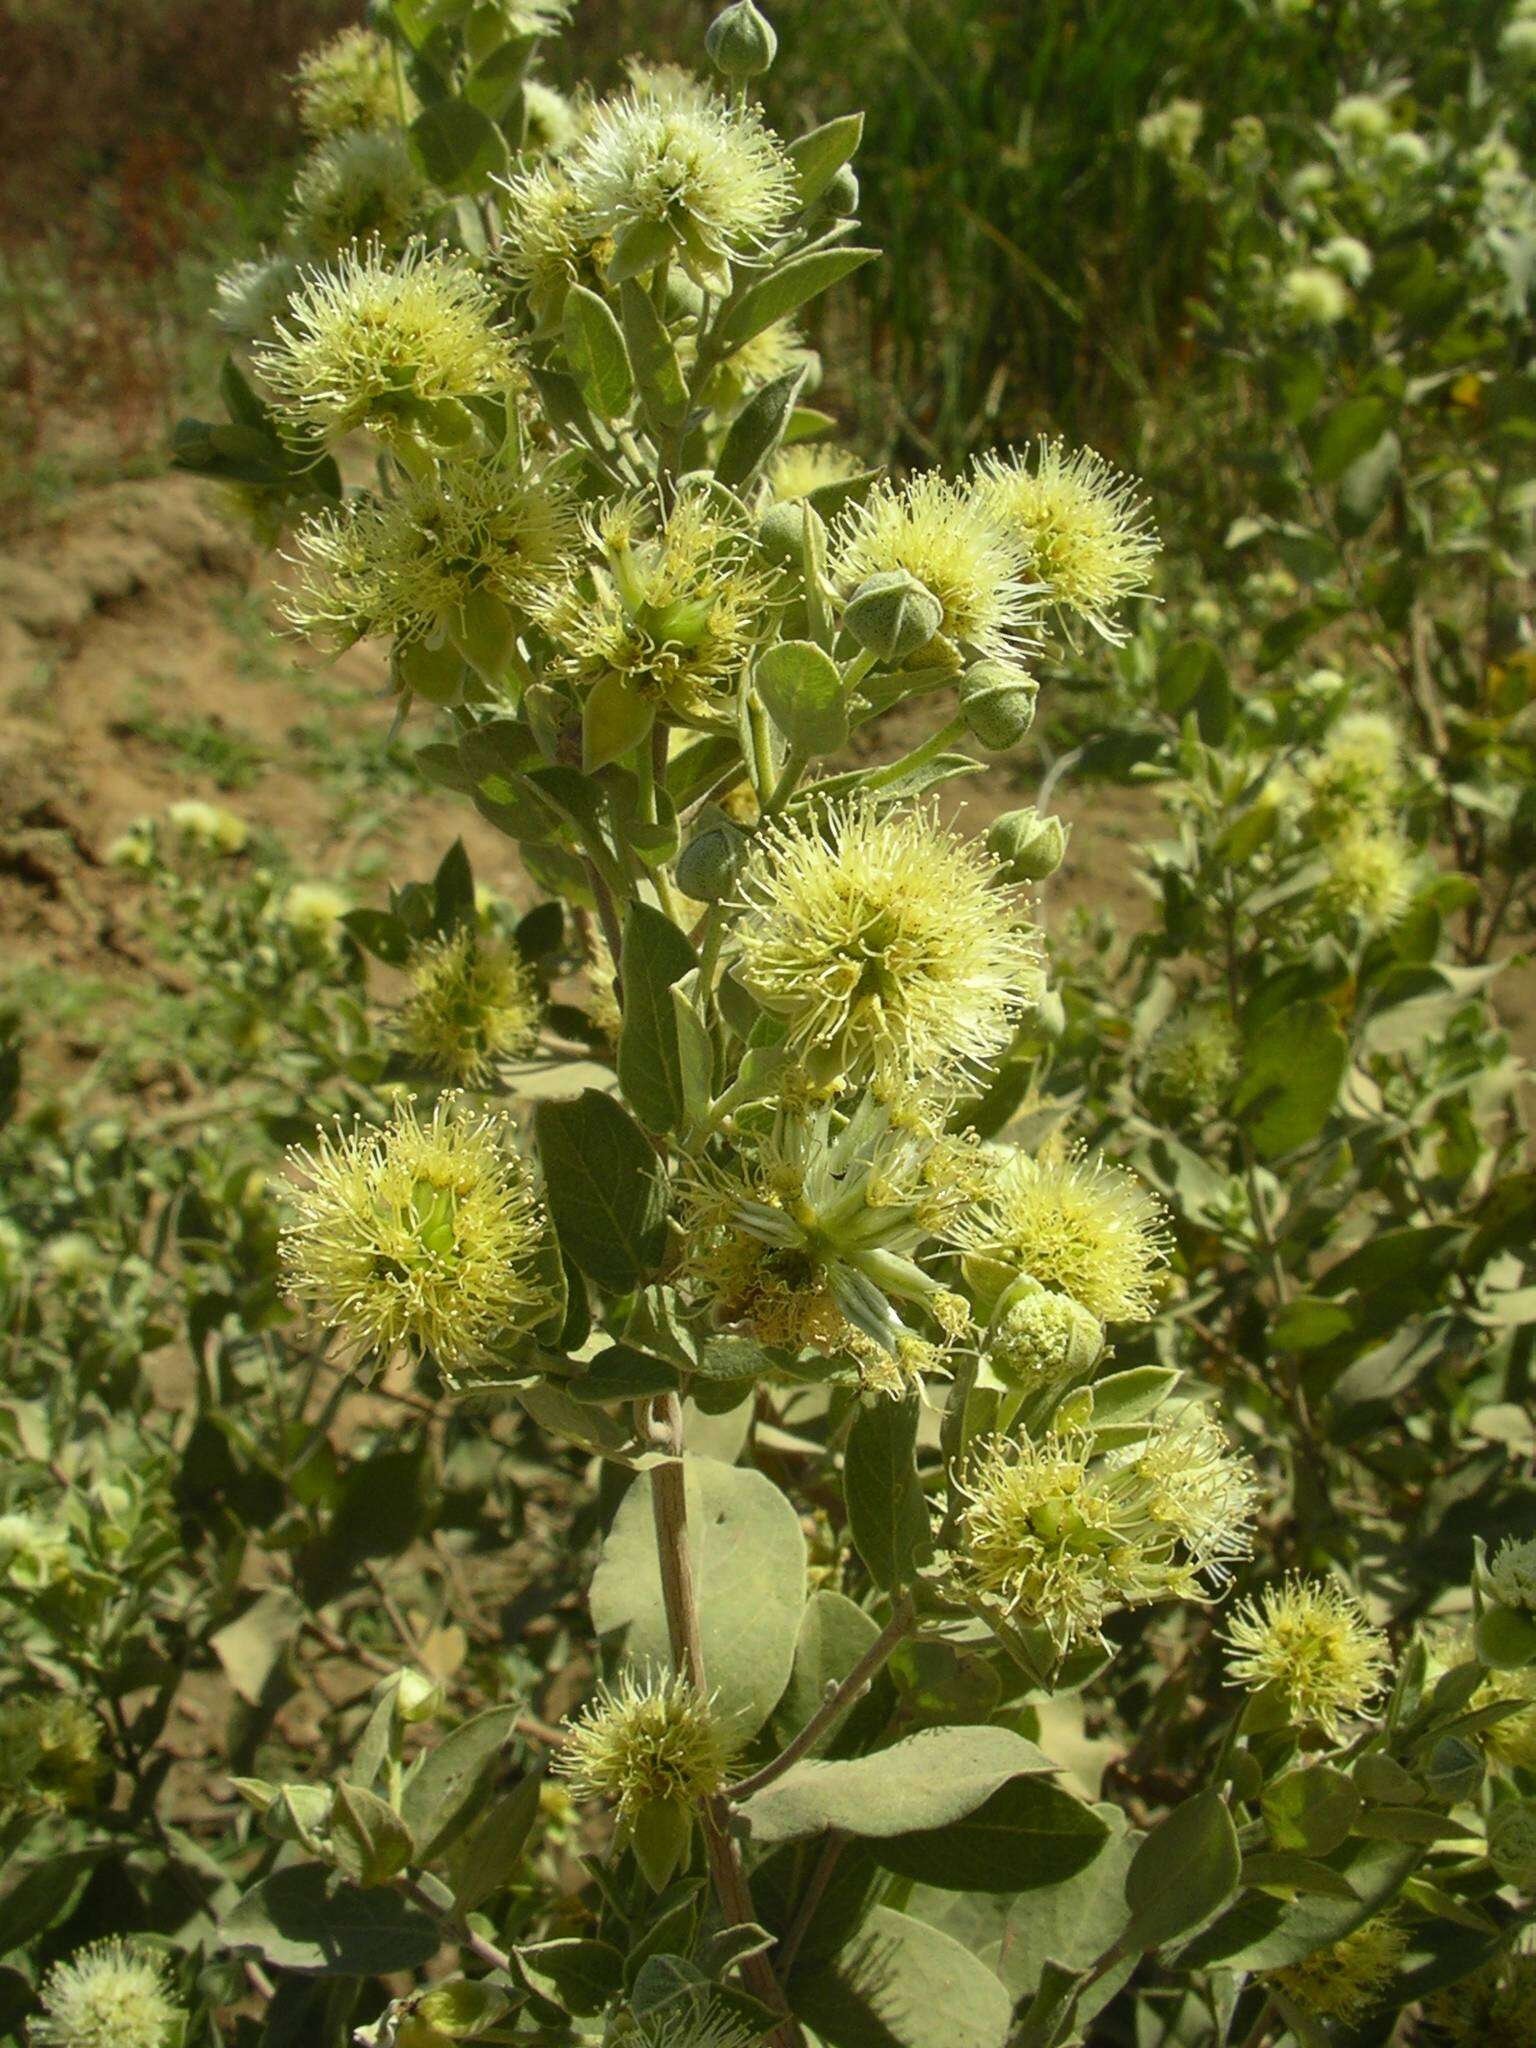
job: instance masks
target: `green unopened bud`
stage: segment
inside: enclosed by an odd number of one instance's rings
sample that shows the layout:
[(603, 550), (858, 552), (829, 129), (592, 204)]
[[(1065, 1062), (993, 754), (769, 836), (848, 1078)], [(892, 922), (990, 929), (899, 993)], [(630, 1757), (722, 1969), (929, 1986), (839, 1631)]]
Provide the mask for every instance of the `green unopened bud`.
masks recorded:
[(1067, 1295), (1026, 1276), (1008, 1288), (995, 1311), (987, 1342), (988, 1360), (999, 1378), (1011, 1385), (1024, 1388), (1063, 1386), (1091, 1371), (1104, 1353), (1104, 1331), (1096, 1317)]
[(887, 663), (898, 663), (928, 645), (938, 631), (943, 619), (943, 604), (922, 583), (901, 569), (871, 574), (854, 592), (845, 606), (844, 624), (861, 646)]
[(746, 836), (732, 823), (717, 812), (683, 847), (674, 866), (675, 881), (684, 894), (697, 902), (712, 903), (721, 901), (732, 895), (747, 853)]
[(705, 43), (711, 61), (722, 74), (731, 79), (746, 79), (760, 75), (772, 65), (777, 51), (777, 36), (772, 26), (751, 0), (733, 0), (716, 17), (706, 32)]
[(801, 498), (772, 504), (761, 517), (758, 530), (760, 546), (770, 561), (781, 566), (799, 567), (804, 559), (805, 522), (808, 515), (814, 529), (822, 524), (819, 514)]
[(381, 1680), (373, 1688), (373, 1697), (378, 1700), (393, 1692), (396, 1703), (396, 1712), (401, 1723), (413, 1724), (429, 1719), (441, 1709), (445, 1696), (441, 1683), (407, 1666)]
[(860, 187), (857, 175), (846, 163), (834, 173), (822, 196), (822, 204), (828, 213), (836, 217), (847, 217), (857, 212), (860, 198)]
[(1488, 1821), (1488, 1856), (1500, 1878), (1526, 1892), (1536, 1891), (1536, 1800), (1520, 1799), (1507, 1802), (1495, 1808)]
[(1000, 662), (984, 661), (974, 664), (962, 678), (959, 687), (960, 703), (970, 732), (988, 751), (1007, 751), (1026, 735), (1034, 719), (1038, 682), (1023, 671)]
[(1016, 884), (1042, 880), (1056, 871), (1064, 858), (1070, 830), (1056, 815), (1042, 814), (1032, 805), (999, 816), (986, 833), (986, 845), (999, 861), (1003, 879)]

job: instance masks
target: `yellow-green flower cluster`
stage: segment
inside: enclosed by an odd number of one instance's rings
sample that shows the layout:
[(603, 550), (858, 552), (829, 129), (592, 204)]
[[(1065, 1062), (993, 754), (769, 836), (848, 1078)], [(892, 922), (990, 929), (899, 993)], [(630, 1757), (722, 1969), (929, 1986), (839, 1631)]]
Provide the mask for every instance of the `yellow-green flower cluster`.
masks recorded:
[(1370, 1624), (1358, 1600), (1338, 1583), (1291, 1578), (1240, 1604), (1229, 1618), (1225, 1633), (1229, 1646), (1228, 1673), (1237, 1684), (1272, 1695), (1293, 1723), (1315, 1725), (1332, 1741), (1339, 1741), (1345, 1721), (1361, 1716), (1379, 1693), (1391, 1667), (1387, 1636)]
[(710, 93), (659, 94), (632, 90), (595, 107), (564, 161), (587, 238), (610, 237), (628, 270), (648, 270), (674, 252), (698, 283), (718, 287), (727, 280), (731, 263), (755, 257), (786, 228), (797, 204), (793, 169), (785, 151), (750, 105), (732, 105)]
[(621, 1823), (632, 1825), (650, 1806), (688, 1809), (713, 1796), (724, 1787), (732, 1749), (711, 1707), (682, 1675), (626, 1670), (615, 1684), (600, 1686), (595, 1698), (567, 1729), (567, 1738), (552, 1767), (570, 1781), (579, 1795), (611, 1802)]
[(256, 349), (256, 363), (286, 424), (333, 438), (365, 426), (390, 442), (424, 438), (462, 439), (463, 398), (506, 390), (519, 378), (512, 342), (495, 324), (496, 298), (491, 288), (462, 257), (414, 244), (396, 261), (374, 246), (342, 253), (331, 266), (309, 271), (270, 341)]
[(1527, 2048), (1536, 2037), (1536, 1953), (1519, 1948), (1507, 1952), (1467, 1978), (1432, 1994), (1424, 2003), (1425, 2018), (1435, 2030), (1434, 2038), (1455, 2044), (1455, 2048)]
[(563, 674), (583, 689), (601, 684), (623, 690), (634, 703), (664, 710), (680, 721), (709, 726), (732, 714), (732, 700), (743, 669), (766, 631), (767, 581), (753, 564), (754, 537), (738, 513), (704, 486), (682, 489), (665, 519), (650, 502), (635, 495), (615, 501), (590, 523), (590, 537), (600, 557), (587, 574), (548, 598), (540, 615), (563, 652)]
[(543, 1219), (528, 1170), (513, 1148), (511, 1126), (498, 1115), (475, 1116), (449, 1097), (422, 1123), (411, 1105), (402, 1106), (385, 1128), (320, 1134), (316, 1149), (289, 1155), (300, 1181), (294, 1196), (295, 1221), (283, 1236), (282, 1254), (291, 1285), (312, 1299), (358, 1351), (385, 1358), (404, 1345), (428, 1354), (449, 1374), (474, 1366), (500, 1337), (536, 1322), (549, 1306), (534, 1264), (543, 1242)]
[(570, 491), (556, 472), (536, 462), (518, 469), (484, 461), (437, 464), (422, 478), (407, 480), (390, 498), (356, 497), (304, 521), (297, 531), (281, 610), (291, 626), (324, 645), (343, 649), (362, 636), (385, 636), (404, 643), (434, 637), (459, 625), (466, 605), (483, 596), (522, 616), (545, 604), (575, 559), (580, 529)]
[(1517, 1612), (1536, 1614), (1536, 1538), (1507, 1538), (1493, 1555), (1488, 1571), (1490, 1589), (1498, 1603)]
[(386, 131), (404, 124), (416, 112), (416, 103), (386, 39), (370, 30), (354, 27), (345, 30), (303, 58), (294, 77), (300, 122), (311, 136), (322, 141), (348, 133)]
[(292, 294), (301, 282), (300, 267), (291, 255), (281, 252), (259, 259), (237, 263), (216, 278), (214, 316), (219, 327), (234, 338), (248, 342), (270, 338), (275, 323), (286, 310)]
[(78, 1701), (65, 1697), (35, 1698), (14, 1695), (0, 1703), (0, 1818), (16, 1813), (30, 1814), (81, 1807), (89, 1801), (104, 1772), (99, 1726), (94, 1716)]
[(1395, 831), (1364, 824), (1347, 827), (1323, 841), (1321, 850), (1326, 870), (1315, 895), (1317, 914), (1326, 921), (1339, 920), (1373, 931), (1396, 924), (1409, 906), (1413, 889), (1415, 857), (1411, 846)]
[(859, 465), (853, 454), (834, 444), (799, 443), (780, 450), (768, 469), (767, 484), (771, 498), (778, 503), (795, 501), (827, 486), (844, 482), (859, 473)]
[(402, 132), (391, 131), (346, 133), (318, 146), (301, 164), (295, 176), (288, 217), (288, 232), (297, 246), (310, 257), (327, 261), (355, 243), (367, 242), (389, 256), (402, 252), (421, 227), (434, 202), (434, 194), (417, 166)]
[(176, 2048), (185, 2016), (173, 1996), (166, 1960), (147, 1949), (112, 1939), (93, 1944), (52, 1967), (39, 1991), (41, 2014), (29, 2023), (29, 2040), (39, 2048)]
[(887, 808), (859, 797), (769, 825), (756, 836), (740, 882), (741, 914), (734, 933), (742, 979), (765, 1007), (785, 1020), (790, 1040), (823, 1079), (876, 1076), (953, 1094), (1002, 1053), (1043, 989), (1040, 941), (1016, 896), (998, 884), (996, 863), (980, 844), (952, 837), (931, 807)]
[(1016, 1150), (996, 1158), (980, 1206), (965, 1222), (961, 1235), (982, 1280), (988, 1267), (1006, 1280), (1021, 1274), (1070, 1297), (1102, 1323), (1148, 1320), (1157, 1305), (1159, 1271), (1167, 1262), (1170, 1245), (1163, 1206), (1131, 1172), (1075, 1147), (1052, 1143), (1033, 1156)]
[(511, 946), (465, 928), (422, 950), (410, 965), (412, 989), (395, 1020), (399, 1041), (410, 1058), (444, 1080), (459, 1085), (483, 1081), (502, 1062), (530, 1052), (538, 1040), (541, 1010), (537, 979), (530, 965)]
[(914, 1106), (867, 1092), (846, 1115), (826, 1104), (814, 1110), (780, 1110), (770, 1131), (744, 1147), (730, 1169), (705, 1169), (692, 1190), (684, 1233), (686, 1270), (693, 1286), (710, 1302), (716, 1322), (746, 1329), (775, 1348), (849, 1354), (887, 1391), (903, 1391), (913, 1374), (937, 1360), (937, 1347), (907, 1320), (913, 1308), (936, 1324), (940, 1344), (959, 1335), (969, 1324), (967, 1303), (926, 1271), (917, 1256), (928, 1241), (942, 1242), (977, 1186), (977, 1149), (966, 1141), (937, 1134)]
[(1025, 1277), (1010, 1286), (995, 1310), (986, 1334), (986, 1358), (995, 1375), (1007, 1384), (1029, 1393), (1060, 1389), (1089, 1374), (1103, 1356), (1106, 1335), (1098, 1318), (1067, 1294)]
[(1237, 1076), (1241, 1043), (1238, 1032), (1227, 1015), (1209, 1003), (1198, 1003), (1176, 1012), (1161, 1025), (1149, 1043), (1143, 1065), (1143, 1088), (1150, 1100), (1179, 1115), (1215, 1112), (1223, 1104)]
[(1266, 1974), (1269, 1980), (1312, 2017), (1354, 2025), (1376, 2010), (1398, 1974), (1408, 1943), (1408, 1929), (1389, 1913), (1380, 1913), (1365, 1921), (1349, 1935), (1292, 1965)]
[(1129, 636), (1116, 617), (1121, 604), (1146, 594), (1159, 543), (1149, 512), (1134, 483), (1088, 447), (1069, 451), (1059, 439), (1037, 443), (1032, 460), (1020, 455), (985, 457), (977, 471), (976, 496), (997, 527), (1021, 544), (1028, 578), (1041, 588), (1066, 621), (1081, 620), (1107, 641), (1118, 645)]
[(985, 1612), (995, 1608), (1015, 1624), (1042, 1630), (1060, 1656), (1082, 1641), (1098, 1640), (1111, 1613), (1173, 1598), (1207, 1599), (1208, 1583), (1225, 1580), (1230, 1562), (1248, 1554), (1255, 1488), (1251, 1471), (1204, 1409), (1191, 1404), (1171, 1415), (1154, 1418), (1138, 1442), (1102, 1451), (1090, 1430), (1068, 1429), (1034, 1438), (986, 1439), (961, 1487), (964, 1497), (951, 1567), (955, 1586)]

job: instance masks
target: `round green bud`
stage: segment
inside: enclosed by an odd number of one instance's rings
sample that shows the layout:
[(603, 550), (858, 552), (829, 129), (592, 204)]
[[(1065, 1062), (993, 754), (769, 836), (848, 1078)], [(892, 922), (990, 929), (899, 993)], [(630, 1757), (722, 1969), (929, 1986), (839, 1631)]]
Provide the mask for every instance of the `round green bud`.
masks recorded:
[(902, 569), (871, 574), (853, 593), (845, 607), (844, 624), (861, 646), (887, 663), (899, 663), (928, 645), (938, 632), (943, 618), (943, 604), (920, 582)]
[(762, 515), (758, 529), (759, 544), (767, 558), (776, 565), (794, 568), (802, 566), (804, 555), (805, 520), (808, 514), (814, 528), (822, 524), (819, 514), (801, 498), (772, 504)]
[(1022, 670), (991, 660), (974, 664), (962, 677), (959, 687), (960, 703), (971, 735), (990, 752), (1008, 751), (1026, 735), (1034, 719), (1038, 682)]
[(717, 815), (691, 838), (680, 852), (674, 865), (674, 878), (683, 893), (697, 902), (716, 903), (732, 895), (747, 854), (747, 838), (735, 825)]
[(1050, 987), (1040, 996), (1032, 1022), (1033, 1033), (1049, 1042), (1055, 1042), (1064, 1035), (1066, 1028), (1066, 1015), (1064, 1002), (1059, 990)]
[(987, 1340), (987, 1357), (999, 1379), (1019, 1388), (1061, 1387), (1091, 1371), (1104, 1353), (1104, 1331), (1097, 1319), (1072, 1298), (1026, 1276), (1009, 1288), (998, 1304)]
[(1488, 1858), (1502, 1880), (1526, 1892), (1536, 1891), (1536, 1800), (1519, 1799), (1509, 1801), (1495, 1808), (1489, 1818), (1487, 1833)]
[(1042, 814), (1032, 805), (998, 816), (986, 834), (986, 845), (999, 861), (1004, 880), (1017, 884), (1044, 880), (1062, 864), (1070, 831), (1056, 815)]
[(857, 175), (848, 164), (844, 164), (834, 173), (822, 196), (822, 204), (828, 213), (836, 217), (846, 217), (856, 214), (860, 199), (860, 187)]
[(724, 76), (733, 79), (747, 79), (760, 75), (772, 65), (777, 52), (777, 35), (770, 23), (750, 0), (733, 0), (716, 17), (706, 32), (705, 45), (711, 61)]

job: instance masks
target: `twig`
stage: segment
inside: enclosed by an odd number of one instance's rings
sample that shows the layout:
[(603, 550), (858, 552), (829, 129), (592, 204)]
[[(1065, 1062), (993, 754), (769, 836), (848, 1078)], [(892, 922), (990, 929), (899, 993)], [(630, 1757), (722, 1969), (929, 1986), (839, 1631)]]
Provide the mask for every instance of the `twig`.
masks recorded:
[(827, 1832), (821, 1854), (795, 1912), (794, 1917), (777, 1951), (777, 1967), (780, 1980), (787, 1983), (806, 1935), (827, 1888), (848, 1837), (844, 1832), (834, 1829)]
[(734, 1803), (742, 1801), (778, 1779), (811, 1750), (824, 1732), (867, 1688), (912, 1628), (915, 1612), (910, 1594), (898, 1595), (890, 1621), (843, 1680), (829, 1688), (816, 1712), (779, 1754), (753, 1774), (731, 1786), (729, 1796)]

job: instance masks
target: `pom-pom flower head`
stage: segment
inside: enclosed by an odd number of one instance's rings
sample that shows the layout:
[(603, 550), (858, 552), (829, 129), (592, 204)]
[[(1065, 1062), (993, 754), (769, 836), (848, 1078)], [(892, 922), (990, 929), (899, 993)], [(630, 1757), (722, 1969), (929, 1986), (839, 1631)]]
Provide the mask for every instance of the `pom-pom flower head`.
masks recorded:
[(533, 1267), (543, 1242), (543, 1219), (528, 1170), (511, 1147), (509, 1125), (499, 1115), (473, 1116), (451, 1098), (439, 1102), (425, 1124), (407, 1104), (386, 1128), (321, 1135), (315, 1151), (290, 1154), (303, 1179), (295, 1198), (296, 1221), (283, 1237), (283, 1257), (288, 1276), (362, 1352), (385, 1357), (403, 1345), (425, 1352), (449, 1374), (474, 1365), (504, 1332), (530, 1327), (549, 1306)]
[(408, 482), (388, 500), (359, 497), (305, 520), (294, 537), (291, 580), (281, 605), (288, 623), (320, 643), (340, 650), (361, 637), (376, 635), (407, 643), (457, 628), (467, 604), (486, 597), (522, 616), (546, 600), (573, 560), (579, 529), (570, 492), (555, 474), (536, 465), (520, 470), (479, 462), (437, 465), (423, 479)]
[(396, 133), (342, 135), (318, 147), (301, 165), (295, 177), (288, 223), (292, 237), (312, 257), (328, 260), (353, 243), (369, 241), (389, 255), (403, 250), (422, 223), (431, 203), (429, 189), (402, 134)]
[(1488, 1570), (1490, 1589), (1499, 1604), (1515, 1611), (1536, 1614), (1536, 1538), (1519, 1539), (1510, 1538), (1505, 1540), (1494, 1554)]
[(1189, 1408), (1153, 1422), (1140, 1444), (1101, 1454), (1089, 1431), (1072, 1430), (1019, 1440), (988, 1439), (966, 1481), (953, 1564), (956, 1586), (985, 1610), (998, 1609), (1013, 1623), (1043, 1630), (1060, 1657), (1080, 1642), (1098, 1639), (1111, 1613), (1173, 1598), (1208, 1599), (1204, 1580), (1224, 1580), (1229, 1562), (1248, 1553), (1255, 1490), (1250, 1469), (1201, 1409)]
[(1385, 823), (1402, 794), (1402, 737), (1390, 718), (1370, 710), (1347, 713), (1331, 727), (1320, 749), (1302, 767), (1301, 774), (1320, 829), (1334, 831), (1362, 821)]
[(1325, 841), (1321, 849), (1327, 872), (1317, 890), (1316, 907), (1322, 921), (1344, 920), (1370, 931), (1390, 926), (1402, 918), (1412, 896), (1414, 855), (1407, 841), (1394, 831), (1356, 822)]
[(1315, 1583), (1292, 1578), (1240, 1604), (1230, 1617), (1225, 1634), (1229, 1646), (1228, 1671), (1231, 1678), (1249, 1689), (1269, 1691), (1282, 1705), (1293, 1722), (1318, 1726), (1330, 1740), (1338, 1740), (1344, 1722), (1362, 1714), (1380, 1690), (1391, 1665), (1387, 1638), (1369, 1623), (1357, 1599), (1329, 1580)]
[(986, 1355), (994, 1373), (1007, 1384), (1029, 1392), (1055, 1390), (1079, 1379), (1097, 1364), (1104, 1351), (1104, 1331), (1096, 1318), (1068, 1295), (1025, 1279), (1009, 1290), (993, 1318), (987, 1334)]
[(1030, 461), (1022, 456), (984, 458), (977, 472), (975, 494), (986, 515), (1022, 547), (1026, 572), (1069, 619), (1081, 619), (1106, 640), (1117, 644), (1129, 637), (1114, 615), (1125, 601), (1146, 595), (1150, 570), (1158, 551), (1158, 537), (1135, 484), (1089, 448), (1068, 451), (1059, 439), (1039, 442)]
[(151, 1952), (113, 1939), (92, 1944), (51, 1969), (40, 1988), (41, 2015), (30, 2022), (28, 2039), (38, 2048), (177, 2048), (185, 2015), (172, 1997), (167, 1964)]
[(1037, 647), (1038, 600), (1027, 586), (1022, 542), (999, 529), (970, 493), (930, 472), (902, 486), (880, 481), (860, 506), (848, 509), (837, 526), (834, 574), (843, 594), (850, 596), (869, 578), (900, 571), (920, 582), (942, 609), (938, 634), (949, 643), (956, 666), (963, 654), (1017, 661)]
[(1215, 1112), (1223, 1103), (1238, 1073), (1241, 1038), (1227, 1016), (1209, 1004), (1197, 1005), (1170, 1017), (1157, 1031), (1148, 1046), (1143, 1069), (1143, 1087), (1148, 1096), (1171, 1111), (1183, 1114)]
[(540, 1020), (539, 990), (533, 971), (520, 955), (498, 940), (482, 938), (472, 930), (462, 930), (424, 950), (411, 965), (412, 992), (398, 1013), (397, 1028), (402, 1047), (421, 1065), (450, 1083), (463, 1084), (485, 1080), (502, 1061), (528, 1053), (537, 1042)]
[(786, 227), (797, 205), (794, 172), (785, 152), (751, 106), (732, 106), (714, 96), (664, 97), (632, 90), (597, 106), (565, 161), (590, 234), (611, 237), (625, 266), (648, 270), (673, 250), (698, 283), (719, 286), (726, 281), (731, 263), (753, 258)]
[(64, 1696), (44, 1699), (13, 1697), (0, 1702), (0, 1819), (14, 1812), (31, 1813), (77, 1808), (87, 1803), (102, 1774), (101, 1730), (94, 1716), (79, 1702)]
[(1293, 1965), (1265, 1974), (1277, 1987), (1315, 2018), (1355, 2025), (1376, 2008), (1395, 1979), (1408, 1946), (1408, 1930), (1389, 1913), (1375, 1915), (1339, 1941), (1317, 1951)]
[(462, 409), (456, 401), (505, 389), (517, 376), (512, 343), (493, 323), (496, 295), (462, 258), (416, 245), (393, 263), (376, 247), (345, 253), (330, 267), (307, 272), (272, 340), (256, 350), (257, 367), (273, 393), (276, 408), (290, 426), (333, 438), (365, 426), (390, 442), (445, 428), (457, 440)]
[(790, 1038), (828, 1076), (881, 1074), (931, 1086), (962, 1087), (1007, 1047), (1024, 1012), (1038, 999), (1043, 983), (1038, 936), (1007, 891), (997, 886), (994, 861), (977, 842), (957, 840), (923, 805), (894, 812), (857, 798), (830, 807), (822, 817), (773, 823), (757, 835), (739, 886), (743, 910), (735, 931), (742, 977), (764, 1006), (787, 1021)]
[(1436, 2031), (1433, 2038), (1455, 2044), (1455, 2048), (1527, 2048), (1536, 2037), (1536, 1953), (1513, 1949), (1468, 1977), (1430, 1995), (1424, 2002), (1424, 2015)]
[(1285, 274), (1278, 287), (1278, 302), (1281, 312), (1298, 326), (1326, 327), (1336, 325), (1346, 317), (1350, 302), (1348, 289), (1334, 270), (1318, 265), (1299, 265)]
[(855, 457), (845, 449), (830, 444), (800, 443), (781, 450), (770, 465), (767, 475), (768, 489), (774, 502), (788, 502), (800, 499), (825, 486), (845, 482), (859, 473), (859, 465)]
[(980, 1207), (965, 1223), (963, 1241), (985, 1263), (1027, 1276), (1070, 1296), (1102, 1323), (1148, 1320), (1156, 1306), (1158, 1270), (1166, 1263), (1170, 1245), (1163, 1206), (1131, 1173), (1077, 1147), (1067, 1152), (1053, 1145), (1034, 1157), (1014, 1151), (995, 1169)]
[(657, 1804), (692, 1806), (710, 1798), (724, 1787), (732, 1749), (712, 1708), (682, 1675), (626, 1671), (613, 1686), (604, 1685), (568, 1730), (566, 1743), (555, 1759), (554, 1769), (569, 1779), (579, 1795), (613, 1803), (620, 1821), (632, 1822), (646, 1806)]
[(222, 332), (247, 342), (269, 338), (276, 320), (283, 314), (300, 279), (299, 265), (288, 254), (278, 254), (236, 264), (216, 278), (214, 317)]
[(303, 59), (295, 75), (299, 119), (308, 133), (320, 141), (348, 133), (387, 130), (407, 122), (416, 110), (415, 98), (397, 68), (389, 43), (381, 36), (364, 28), (347, 28)]

